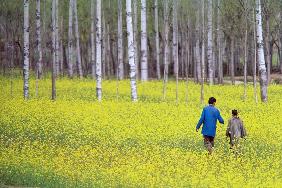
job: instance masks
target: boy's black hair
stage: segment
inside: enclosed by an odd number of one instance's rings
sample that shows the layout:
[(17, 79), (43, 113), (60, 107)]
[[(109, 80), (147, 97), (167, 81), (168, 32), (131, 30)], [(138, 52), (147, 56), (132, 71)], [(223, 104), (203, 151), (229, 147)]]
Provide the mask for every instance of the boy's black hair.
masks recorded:
[(237, 116), (238, 114), (238, 112), (235, 108), (233, 111), (232, 109), (232, 114), (233, 116)]
[(216, 99), (214, 97), (210, 97), (208, 101), (209, 104), (212, 104), (216, 102)]

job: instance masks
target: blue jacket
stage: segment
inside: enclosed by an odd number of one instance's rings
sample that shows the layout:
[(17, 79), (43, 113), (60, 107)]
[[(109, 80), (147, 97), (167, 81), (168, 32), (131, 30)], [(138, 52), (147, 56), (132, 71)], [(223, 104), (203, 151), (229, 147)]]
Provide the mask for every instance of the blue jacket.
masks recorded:
[(215, 137), (216, 131), (216, 124), (218, 119), (221, 124), (224, 124), (224, 121), (220, 114), (219, 110), (212, 105), (209, 105), (205, 107), (202, 112), (201, 117), (196, 127), (196, 129), (199, 129), (203, 123), (202, 132), (202, 134), (206, 136), (210, 136)]

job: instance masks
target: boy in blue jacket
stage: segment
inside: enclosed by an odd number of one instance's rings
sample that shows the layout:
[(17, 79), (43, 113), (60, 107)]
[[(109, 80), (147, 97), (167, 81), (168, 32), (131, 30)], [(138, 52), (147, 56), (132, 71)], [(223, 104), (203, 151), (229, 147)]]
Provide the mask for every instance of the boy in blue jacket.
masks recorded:
[(210, 97), (208, 103), (210, 104), (204, 108), (202, 112), (201, 117), (196, 127), (196, 131), (198, 132), (198, 131), (202, 124), (203, 124), (202, 130), (201, 134), (202, 132), (204, 139), (204, 145), (207, 149), (210, 155), (212, 153), (212, 149), (214, 146), (214, 139), (216, 132), (216, 126), (217, 120), (222, 124), (224, 124), (224, 121), (220, 114), (219, 110), (215, 107), (216, 100), (214, 97)]

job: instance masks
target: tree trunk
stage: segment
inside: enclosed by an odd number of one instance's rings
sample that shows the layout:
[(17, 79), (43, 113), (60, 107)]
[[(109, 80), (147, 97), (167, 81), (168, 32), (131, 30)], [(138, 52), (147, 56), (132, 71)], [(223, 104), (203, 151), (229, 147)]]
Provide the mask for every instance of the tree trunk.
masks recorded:
[(131, 4), (131, 0), (126, 0), (126, 17), (127, 25), (128, 51), (128, 59), (130, 67), (130, 76), (131, 94), (131, 98), (133, 102), (137, 101), (137, 93), (136, 76), (136, 66), (134, 60), (134, 56), (135, 52), (133, 40), (133, 34), (132, 17)]
[(40, 4), (40, 0), (36, 0), (36, 35), (37, 41), (36, 39), (37, 51), (37, 67), (36, 74), (37, 79), (40, 79), (42, 75), (42, 57), (41, 40), (41, 20)]
[(163, 85), (163, 100), (165, 100), (166, 96), (166, 86), (168, 79), (168, 64), (169, 48), (168, 43), (169, 27), (168, 23), (169, 19), (168, 20), (169, 15), (168, 4), (168, 0), (164, 0), (163, 3), (164, 1), (164, 68)]
[(53, 57), (52, 64), (52, 100), (56, 100), (56, 4), (57, 6), (56, 1), (58, 0), (52, 0), (52, 32), (52, 53)]
[(262, 25), (261, 6), (261, 2), (260, 0), (256, 0), (256, 20), (257, 26), (256, 24), (257, 30), (257, 37), (256, 35), (257, 41), (258, 59), (260, 80), (260, 84), (261, 98), (262, 102), (267, 102), (267, 75), (265, 62), (264, 55), (264, 49), (262, 31)]
[(59, 37), (59, 22), (58, 7), (58, 0), (56, 0), (56, 4), (55, 19), (56, 19), (55, 22), (55, 34), (56, 38), (55, 41), (55, 48), (56, 64), (56, 77), (58, 77), (60, 73), (59, 69), (60, 69), (59, 61), (60, 62), (59, 56), (60, 52), (59, 41), (60, 40)]
[(205, 8), (205, 0), (202, 0), (202, 52), (201, 56), (202, 54), (201, 65), (201, 74), (202, 72), (201, 77), (201, 98), (200, 98), (202, 105), (204, 102), (204, 86), (205, 70), (205, 14), (204, 16)]
[(146, 0), (141, 0), (141, 81), (147, 81), (148, 79), (148, 68), (147, 51), (147, 26), (146, 9)]
[(235, 85), (235, 79), (234, 64), (234, 47), (235, 49), (234, 44), (235, 46), (234, 42), (235, 43), (233, 34), (232, 33), (231, 40), (231, 48), (230, 46), (231, 56), (230, 71), (232, 85)]
[[(244, 50), (244, 100), (246, 100), (247, 96), (247, 54), (248, 50), (247, 48), (248, 32), (247, 28), (248, 26), (247, 18), (246, 16), (245, 35)], [(246, 15), (247, 17), (247, 14)]]
[(102, 65), (101, 54), (102, 56), (101, 49), (102, 42), (101, 24), (101, 0), (97, 0), (96, 3), (96, 95), (98, 100), (101, 101), (102, 97)]
[(138, 39), (137, 41), (138, 35), (138, 28), (137, 30), (138, 22), (138, 17), (137, 6), (138, 8), (137, 4), (137, 0), (133, 0), (133, 10), (134, 8), (133, 13), (134, 11), (133, 16), (134, 16), (133, 21), (134, 19), (133, 24), (133, 30), (134, 48), (135, 52), (134, 55), (134, 59), (136, 67), (136, 78), (139, 79), (139, 58), (138, 43)]
[(101, 19), (102, 25), (102, 30), (101, 28), (102, 34), (102, 59), (101, 57), (102, 61), (101, 59), (102, 65), (101, 64), (102, 68), (102, 78), (105, 78), (106, 76), (106, 33), (105, 18), (104, 12), (103, 10), (102, 17), (102, 21)]
[(254, 19), (253, 21), (254, 25), (253, 29), (254, 45), (254, 57), (253, 72), (253, 76), (254, 90), (254, 94), (255, 102), (258, 103), (257, 90), (257, 80), (256, 76), (257, 72), (257, 50), (256, 35), (256, 13), (254, 9)]
[(108, 78), (110, 78), (112, 70), (111, 69), (111, 63), (110, 54), (111, 50), (110, 45), (110, 30), (109, 23), (107, 23), (107, 24), (106, 28), (107, 26), (106, 41), (107, 46), (106, 51), (106, 65)]
[(207, 26), (207, 30), (208, 36), (207, 43), (208, 41), (207, 48), (207, 54), (209, 77), (209, 84), (212, 85), (214, 84), (214, 70), (213, 53), (213, 36), (212, 19), (212, 0), (208, 0), (207, 3), (208, 3), (207, 7), (208, 5), (207, 19), (208, 17)]
[(23, 90), (24, 98), (26, 101), (29, 97), (29, 54), (30, 56), (29, 49), (29, 12), (29, 0), (24, 0), (24, 58), (23, 69), (24, 81)]
[(222, 43), (223, 34), (222, 30), (221, 25), (222, 16), (220, 12), (221, 12), (219, 6), (220, 8), (220, 0), (218, 0), (218, 6), (217, 11), (218, 9), (217, 26), (218, 26), (217, 33), (217, 37), (218, 53), (218, 83), (221, 84), (223, 83), (223, 63), (222, 50), (223, 52)]
[(160, 68), (160, 57), (159, 40), (159, 31), (158, 10), (158, 0), (155, 0), (154, 3), (154, 7), (155, 23), (154, 27), (155, 25), (155, 32), (156, 48), (156, 62), (157, 76), (158, 81), (161, 77)]
[(177, 16), (178, 12), (178, 1), (173, 1), (173, 57), (174, 61), (175, 69), (176, 85), (176, 102), (178, 102), (178, 77), (179, 67), (178, 52), (178, 21)]
[(122, 0), (118, 0), (118, 79), (122, 80), (123, 78), (124, 80), (124, 71), (123, 54), (124, 50), (123, 49), (123, 36), (122, 13)]
[(70, 78), (74, 77), (73, 76), (73, 6), (74, 8), (73, 4), (73, 0), (69, 0), (69, 17), (68, 40), (68, 73)]
[[(195, 53), (196, 67), (197, 83), (201, 82), (201, 59), (200, 42), (200, 37), (201, 35), (200, 26), (201, 10), (199, 5), (198, 14), (196, 18), (196, 31), (195, 36), (196, 34), (196, 40)], [(199, 4), (200, 6), (200, 3)]]
[(95, 39), (94, 35), (95, 25), (95, 18), (94, 11), (95, 13), (94, 9), (95, 11), (94, 4), (94, 0), (91, 0), (91, 35), (90, 33), (91, 37), (91, 59), (90, 59), (91, 61), (92, 79), (95, 79), (96, 78), (95, 73), (95, 45), (94, 41)]
[(81, 80), (83, 78), (82, 65), (81, 60), (80, 41), (79, 36), (80, 38), (78, 23), (77, 5), (77, 0), (73, 0), (74, 2), (74, 11), (75, 31), (76, 44), (77, 56), (77, 61), (78, 73)]

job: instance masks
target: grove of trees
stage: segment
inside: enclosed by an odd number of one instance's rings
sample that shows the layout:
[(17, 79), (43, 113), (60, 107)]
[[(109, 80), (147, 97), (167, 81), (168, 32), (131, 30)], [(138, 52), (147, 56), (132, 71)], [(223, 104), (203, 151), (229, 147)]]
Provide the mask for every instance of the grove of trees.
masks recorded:
[[(132, 101), (137, 101), (137, 80), (144, 81), (151, 79), (163, 79), (163, 93), (164, 99), (166, 94), (166, 84), (169, 78), (175, 78), (177, 87), (178, 79), (192, 79), (197, 83), (202, 84), (201, 95), (202, 101), (204, 96), (203, 85), (206, 81), (209, 85), (223, 84), (224, 80), (230, 80), (230, 84), (235, 84), (237, 78), (242, 76), (245, 84), (244, 96), (246, 97), (246, 86), (251, 80), (256, 88), (256, 80), (257, 74), (260, 81), (260, 95), (263, 102), (267, 102), (267, 87), (271, 82), (271, 73), (282, 74), (282, 1), (276, 0), (135, 0), (1, 0), (0, 5), (0, 68), (3, 75), (11, 74), (17, 70), (23, 74), (24, 85), (23, 90), (25, 99), (29, 99), (29, 76), (34, 73), (37, 83), (51, 72), (52, 82), (52, 99), (56, 100), (56, 79), (65, 76), (82, 79), (89, 76), (96, 81), (96, 93), (98, 101), (102, 99), (102, 79), (130, 79)], [(178, 95), (176, 91), (176, 99)]]

